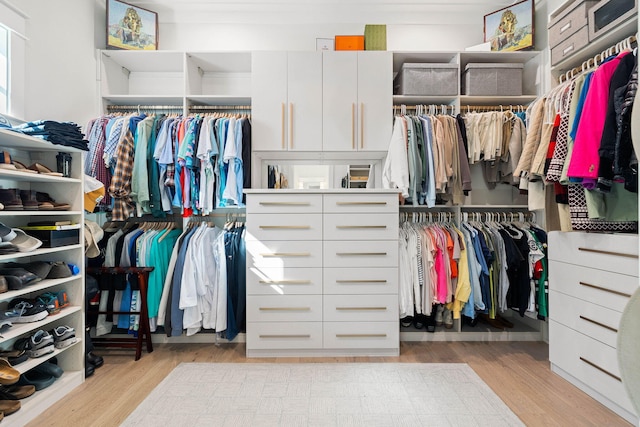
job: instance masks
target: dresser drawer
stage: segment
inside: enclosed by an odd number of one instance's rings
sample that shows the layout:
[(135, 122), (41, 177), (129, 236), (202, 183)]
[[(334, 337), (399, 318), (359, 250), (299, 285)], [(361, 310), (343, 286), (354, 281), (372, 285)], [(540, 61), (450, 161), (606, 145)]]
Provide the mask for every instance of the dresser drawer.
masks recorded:
[(572, 56), (579, 50), (588, 44), (588, 26), (584, 26), (572, 35), (551, 49), (551, 64), (555, 65), (563, 60)]
[(322, 322), (301, 322), (297, 323), (285, 322), (275, 322), (261, 323), (247, 322), (246, 345), (247, 349), (315, 349), (322, 348), (323, 334)]
[(636, 277), (599, 270), (551, 260), (549, 264), (549, 283), (550, 289), (608, 308), (615, 311), (622, 312), (630, 297), (638, 286), (638, 278)]
[(319, 295), (247, 295), (247, 322), (286, 322), (290, 321), (299, 322), (305, 322), (322, 321), (322, 297)]
[(398, 198), (397, 194), (324, 194), (324, 213), (398, 213)]
[(251, 267), (247, 269), (246, 286), (246, 292), (250, 295), (273, 295), (322, 294), (322, 283), (323, 273), (321, 268), (267, 268)]
[(617, 348), (617, 333), (622, 313), (601, 306), (577, 299), (562, 293), (551, 290), (549, 294), (549, 305), (554, 308), (550, 313), (550, 319), (562, 324), (614, 348)]
[(246, 239), (249, 240), (322, 240), (322, 214), (252, 214), (246, 224), (247, 230)]
[(247, 214), (262, 213), (322, 213), (322, 194), (311, 194), (297, 193), (291, 194), (275, 193), (273, 194), (248, 194), (246, 199), (246, 210)]
[(549, 260), (563, 261), (574, 264), (638, 277), (639, 264), (638, 255), (638, 235), (620, 235), (574, 232), (549, 232)]
[(325, 214), (323, 217), (323, 236), (325, 240), (398, 240), (398, 213), (394, 214)]
[(323, 288), (325, 294), (398, 294), (398, 268), (325, 268), (323, 271)]
[(397, 320), (393, 322), (324, 322), (324, 347), (330, 349), (340, 349), (351, 348), (355, 349), (372, 348), (399, 348), (399, 325)]
[(322, 241), (264, 241), (246, 240), (247, 266), (280, 268), (299, 267), (322, 267)]
[(338, 241), (325, 241), (323, 250), (324, 266), (327, 267), (394, 267), (398, 265), (398, 241), (354, 241), (350, 242)]
[(396, 321), (399, 319), (398, 310), (398, 297), (396, 293), (392, 295), (324, 295), (323, 300), (323, 317), (324, 321), (366, 322), (367, 321)]
[(549, 361), (562, 369), (630, 412), (635, 413), (621, 381), (617, 358), (616, 349), (586, 336), (552, 320), (549, 326), (550, 343), (560, 343), (549, 347)]

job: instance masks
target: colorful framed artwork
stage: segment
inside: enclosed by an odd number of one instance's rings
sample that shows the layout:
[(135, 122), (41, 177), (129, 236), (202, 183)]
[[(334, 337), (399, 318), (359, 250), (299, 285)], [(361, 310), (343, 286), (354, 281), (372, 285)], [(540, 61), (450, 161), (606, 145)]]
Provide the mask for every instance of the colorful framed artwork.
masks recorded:
[(106, 17), (107, 15), (107, 49), (148, 50), (158, 50), (158, 17), (157, 13), (117, 0), (107, 0)]
[(534, 49), (534, 0), (524, 0), (499, 10), (493, 12), (484, 16), (484, 42), (490, 42), (492, 51), (513, 51)]

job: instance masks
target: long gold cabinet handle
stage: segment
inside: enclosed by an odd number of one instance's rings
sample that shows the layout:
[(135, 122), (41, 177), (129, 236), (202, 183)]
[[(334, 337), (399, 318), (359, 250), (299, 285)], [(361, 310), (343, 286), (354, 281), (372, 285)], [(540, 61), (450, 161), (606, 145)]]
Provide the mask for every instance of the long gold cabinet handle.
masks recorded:
[(388, 334), (336, 334), (336, 338), (386, 338)]
[(363, 252), (359, 253), (336, 253), (337, 256), (385, 256), (388, 254), (385, 252)]
[(312, 336), (308, 335), (259, 335), (259, 338), (270, 339), (281, 339), (292, 338), (296, 339), (305, 338), (309, 338)]
[(259, 307), (260, 312), (261, 311), (309, 311), (312, 309), (309, 307)]
[(261, 253), (260, 256), (265, 257), (309, 257), (311, 253)]
[(294, 145), (293, 134), (293, 105), (291, 102), (289, 105), (289, 149), (293, 149)]
[(589, 365), (609, 376), (622, 383), (622, 379), (618, 376), (601, 367), (585, 358), (581, 356), (580, 360)]
[(387, 283), (387, 280), (380, 280), (336, 280), (336, 283), (345, 284), (365, 283)]
[(310, 226), (301, 225), (297, 226), (293, 225), (283, 226), (269, 225), (265, 225), (263, 226), (259, 226), (260, 229), (309, 229), (312, 227)]
[(336, 202), (336, 205), (340, 206), (367, 205), (387, 205), (387, 202), (383, 201), (354, 201), (350, 202)]
[(602, 323), (594, 320), (580, 314), (579, 318), (586, 321), (601, 327), (607, 329), (616, 333), (618, 332), (618, 329), (612, 327)]
[(623, 296), (629, 298), (632, 296), (630, 294), (614, 290), (609, 289), (604, 287), (595, 285), (580, 281), (579, 284), (583, 286), (599, 290), (617, 295)]
[(578, 247), (578, 250), (581, 251), (594, 253), (610, 255), (624, 257), (633, 258), (638, 259), (640, 255), (617, 252), (592, 249), (588, 248)]
[(284, 101), (281, 105), (281, 132), (282, 146), (282, 150), (285, 150), (286, 146), (285, 145), (285, 104)]
[(341, 311), (386, 311), (388, 307), (336, 307), (336, 310)]
[(259, 282), (260, 284), (271, 285), (275, 284), (292, 285), (305, 285), (313, 283), (309, 280), (282, 280), (272, 281), (260, 280)]
[(258, 203), (262, 206), (310, 206), (310, 202), (260, 202)]
[(336, 228), (339, 229), (385, 229), (388, 227), (385, 225), (337, 225)]
[(364, 150), (364, 103), (361, 103), (360, 120), (360, 140), (361, 144), (360, 148)]
[(352, 103), (352, 112), (351, 110), (352, 116), (352, 149), (354, 150), (356, 149), (355, 134), (355, 111), (356, 107), (355, 103)]

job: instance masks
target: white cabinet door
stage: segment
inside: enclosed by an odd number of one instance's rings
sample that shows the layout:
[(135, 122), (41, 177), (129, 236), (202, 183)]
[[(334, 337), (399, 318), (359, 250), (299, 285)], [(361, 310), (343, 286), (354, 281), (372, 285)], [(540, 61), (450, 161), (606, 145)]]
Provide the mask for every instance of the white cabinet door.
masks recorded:
[(288, 151), (322, 151), (322, 52), (289, 52), (288, 57), (288, 103), (287, 107), (288, 129)]
[(393, 61), (392, 52), (381, 51), (379, 52), (358, 52), (357, 76), (358, 80), (358, 116), (359, 120), (357, 150), (362, 151), (387, 151), (392, 131), (393, 77)]
[(323, 143), (322, 147), (323, 151), (356, 151), (358, 135), (358, 122), (357, 92), (358, 88), (357, 73), (357, 52), (347, 52), (333, 51), (323, 53)]
[(279, 151), (287, 149), (286, 113), (287, 101), (287, 52), (252, 52), (252, 149), (256, 151)]

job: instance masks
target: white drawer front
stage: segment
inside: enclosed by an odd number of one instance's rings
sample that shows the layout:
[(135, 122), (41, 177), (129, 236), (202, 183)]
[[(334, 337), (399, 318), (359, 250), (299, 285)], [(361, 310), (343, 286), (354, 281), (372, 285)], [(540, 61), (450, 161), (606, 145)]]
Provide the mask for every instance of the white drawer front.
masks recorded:
[(584, 266), (638, 277), (639, 262), (638, 257), (638, 235), (611, 235), (591, 233), (568, 232), (549, 232), (549, 259), (566, 262)]
[(247, 194), (246, 212), (249, 214), (256, 213), (322, 213), (322, 194), (275, 194)]
[(582, 333), (614, 348), (617, 348), (617, 333), (621, 317), (621, 313), (601, 306), (577, 299), (562, 293), (551, 290), (549, 294), (549, 305), (554, 308), (551, 312), (550, 318), (564, 325)]
[(258, 241), (246, 240), (247, 261), (247, 265), (259, 267), (287, 268), (292, 267), (322, 267), (322, 241)]
[(325, 294), (398, 294), (398, 268), (325, 268), (323, 271), (323, 288)]
[(322, 321), (322, 297), (319, 295), (247, 295), (247, 322), (285, 322), (289, 321), (304, 322)]
[(631, 276), (603, 271), (551, 260), (549, 264), (550, 289), (602, 306), (621, 312), (623, 311), (630, 297), (638, 286), (638, 278)]
[(322, 240), (322, 214), (252, 214), (247, 222), (247, 230), (246, 239), (249, 240)]
[(324, 213), (398, 213), (398, 198), (397, 194), (324, 194)]
[(246, 337), (246, 343), (247, 349), (315, 349), (322, 348), (323, 334), (322, 322), (301, 322), (297, 323), (283, 322), (256, 323), (248, 322)]
[(322, 294), (322, 281), (323, 273), (321, 268), (269, 268), (247, 267), (246, 290), (247, 294), (252, 295), (271, 295)]
[(325, 241), (324, 246), (323, 255), (325, 267), (396, 267), (398, 264), (398, 245), (397, 241), (354, 241), (350, 242), (340, 241)]
[(389, 240), (398, 239), (398, 214), (355, 214), (351, 215), (339, 214), (324, 214), (323, 234), (324, 240)]
[(364, 322), (371, 321), (375, 322), (388, 321), (396, 321), (399, 319), (398, 310), (398, 297), (396, 293), (392, 295), (324, 295), (323, 300), (323, 317), (324, 321), (336, 322)]
[(620, 379), (620, 373), (617, 360), (616, 349), (586, 336), (552, 320), (549, 325), (550, 343), (559, 343), (549, 346), (549, 357), (551, 362), (564, 370), (618, 404), (633, 413), (635, 412)]
[(399, 325), (397, 320), (393, 322), (324, 322), (324, 347), (328, 349), (363, 348), (399, 348)]

